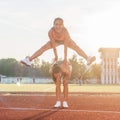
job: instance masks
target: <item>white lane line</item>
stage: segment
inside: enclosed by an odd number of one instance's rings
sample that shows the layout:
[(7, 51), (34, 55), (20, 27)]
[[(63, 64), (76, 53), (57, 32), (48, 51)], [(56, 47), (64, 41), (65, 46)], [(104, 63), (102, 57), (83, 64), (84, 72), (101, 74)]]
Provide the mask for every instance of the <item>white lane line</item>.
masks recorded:
[[(55, 92), (50, 93), (48, 92), (41, 92), (39, 93), (1, 93), (0, 96), (34, 96), (32, 97), (39, 96), (56, 96), (55, 93)], [(83, 93), (84, 94), (75, 93), (73, 94), (69, 94), (69, 96), (107, 96), (105, 95), (87, 95)], [(116, 95), (116, 96), (120, 96), (120, 95)], [(109, 96), (111, 96), (110, 94)], [(115, 95), (114, 94), (114, 96), (115, 96)]]
[(94, 113), (102, 113), (115, 114), (120, 114), (120, 111), (116, 111), (104, 110), (83, 110), (69, 109), (58, 109), (52, 108), (54, 109), (50, 108), (52, 109), (48, 108), (25, 108), (11, 107), (7, 108), (3, 107), (0, 107), (0, 110), (13, 110), (26, 111), (53, 111), (66, 112), (81, 112)]

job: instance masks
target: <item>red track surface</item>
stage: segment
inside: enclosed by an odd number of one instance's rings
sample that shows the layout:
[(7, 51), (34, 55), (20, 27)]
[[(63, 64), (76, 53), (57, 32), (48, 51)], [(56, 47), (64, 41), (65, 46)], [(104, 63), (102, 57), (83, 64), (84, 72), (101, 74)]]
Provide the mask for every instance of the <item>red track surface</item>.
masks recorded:
[(53, 107), (55, 103), (55, 93), (13, 93), (15, 94), (0, 93), (0, 120), (120, 120), (120, 94), (95, 94), (91, 93), (89, 94), (75, 93), (69, 94), (69, 98), (68, 102), (69, 104), (69, 108), (67, 109), (60, 108), (58, 109), (53, 108)]

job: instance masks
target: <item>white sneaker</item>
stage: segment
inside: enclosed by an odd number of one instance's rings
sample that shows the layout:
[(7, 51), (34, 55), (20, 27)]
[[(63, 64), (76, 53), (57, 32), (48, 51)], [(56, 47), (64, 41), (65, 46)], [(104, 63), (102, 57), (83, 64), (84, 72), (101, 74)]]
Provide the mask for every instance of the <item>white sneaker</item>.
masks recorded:
[(63, 101), (63, 106), (64, 108), (68, 108), (68, 103), (65, 101)]
[(25, 64), (27, 66), (31, 66), (31, 61), (30, 63), (29, 57), (24, 58), (22, 61), (21, 59), (21, 63)]
[(54, 106), (56, 108), (60, 107), (61, 106), (61, 102), (59, 101), (58, 100)]
[(95, 56), (91, 57), (90, 55), (87, 60), (87, 65), (89, 65), (96, 60)]

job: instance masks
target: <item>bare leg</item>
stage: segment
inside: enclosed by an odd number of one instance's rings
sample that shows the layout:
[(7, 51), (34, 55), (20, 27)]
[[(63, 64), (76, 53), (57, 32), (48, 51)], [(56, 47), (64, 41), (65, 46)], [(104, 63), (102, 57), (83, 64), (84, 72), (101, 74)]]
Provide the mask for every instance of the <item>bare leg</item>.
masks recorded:
[(72, 40), (69, 40), (68, 43), (68, 47), (74, 50), (75, 51), (81, 56), (87, 60), (88, 57), (84, 51)]
[(40, 56), (41, 54), (47, 50), (52, 48), (51, 43), (49, 40), (48, 42), (35, 52), (29, 59), (31, 61), (36, 58)]
[(63, 88), (64, 100), (62, 101), (67, 101), (68, 99), (68, 77), (66, 75), (63, 81), (64, 90)]
[[(42, 54), (49, 49), (52, 49), (52, 46), (50, 41), (48, 41), (48, 42), (35, 52), (29, 59), (31, 61), (34, 59), (38, 57)], [(56, 47), (60, 45), (61, 44), (57, 44), (56, 42)]]
[(60, 101), (61, 93), (61, 78), (58, 76), (56, 80), (56, 100), (59, 101)]

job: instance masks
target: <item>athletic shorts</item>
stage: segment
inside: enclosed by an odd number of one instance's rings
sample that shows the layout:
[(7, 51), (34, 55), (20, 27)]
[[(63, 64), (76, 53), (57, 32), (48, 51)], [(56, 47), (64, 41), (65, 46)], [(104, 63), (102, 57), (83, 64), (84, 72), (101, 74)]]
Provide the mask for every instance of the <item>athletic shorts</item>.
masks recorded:
[(64, 41), (60, 40), (55, 40), (56, 43), (60, 44), (64, 44)]

